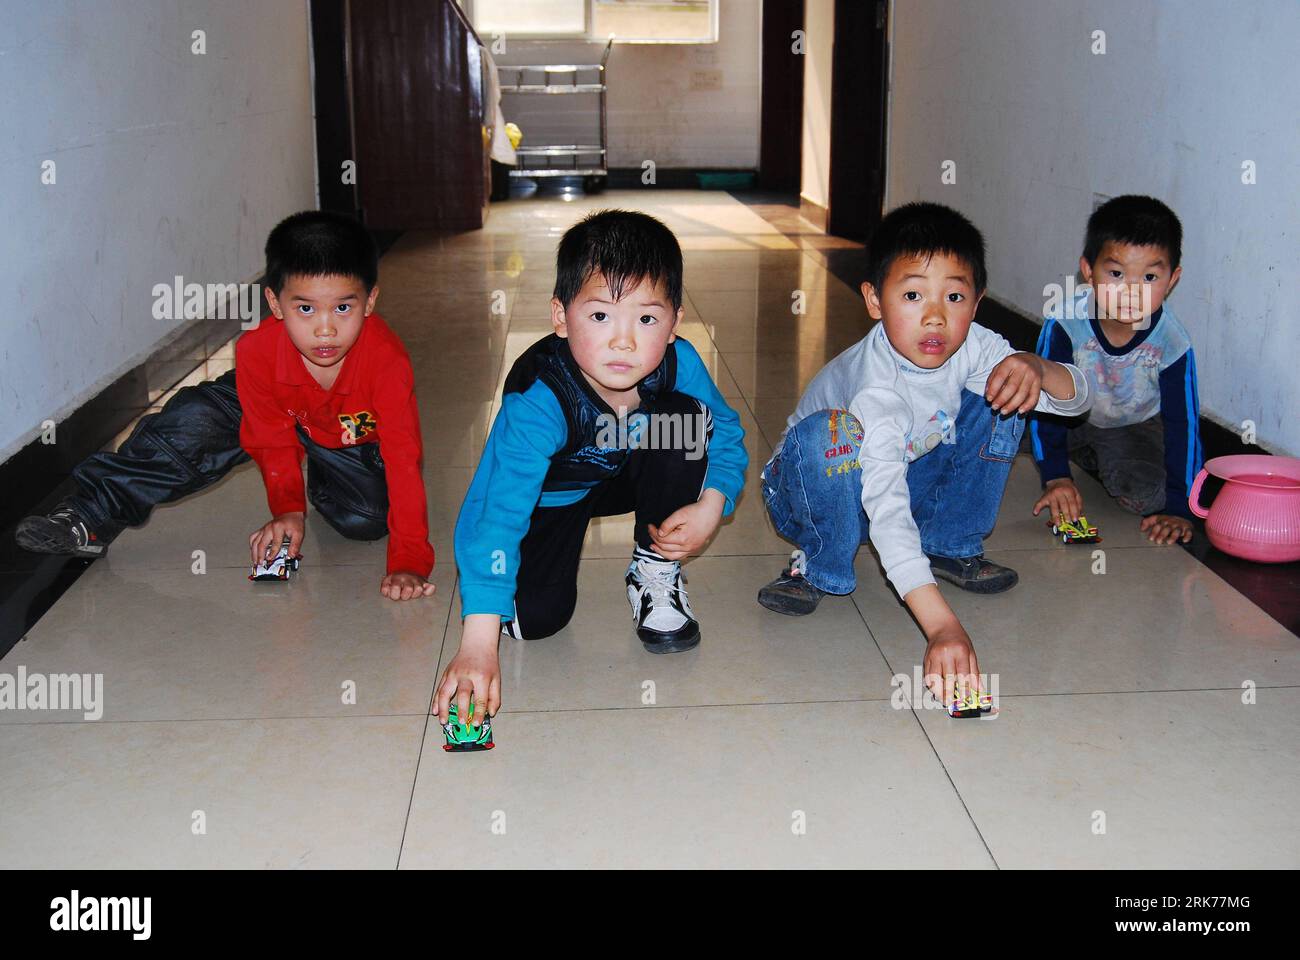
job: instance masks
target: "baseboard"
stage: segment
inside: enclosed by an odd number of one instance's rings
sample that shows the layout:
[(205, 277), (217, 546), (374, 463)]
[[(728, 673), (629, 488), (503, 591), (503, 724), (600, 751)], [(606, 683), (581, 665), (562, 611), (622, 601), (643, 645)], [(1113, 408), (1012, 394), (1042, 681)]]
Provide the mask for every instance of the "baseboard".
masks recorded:
[(828, 207), (814, 202), (800, 194), (799, 201), (799, 215), (824, 233), (827, 232), (828, 220)]

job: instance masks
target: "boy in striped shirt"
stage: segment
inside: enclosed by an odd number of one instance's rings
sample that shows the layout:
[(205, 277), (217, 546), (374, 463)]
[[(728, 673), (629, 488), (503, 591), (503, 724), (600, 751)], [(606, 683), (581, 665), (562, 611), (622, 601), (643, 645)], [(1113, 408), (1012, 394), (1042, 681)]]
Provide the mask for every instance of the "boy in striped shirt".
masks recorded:
[(1181, 224), (1171, 208), (1151, 197), (1128, 195), (1115, 198), (1097, 209), (1089, 219), (1080, 269), (1088, 286), (1045, 321), (1037, 346), (1039, 356), (1079, 367), (1090, 381), (1094, 402), (1089, 418), (1077, 425), (1043, 417), (1031, 422), (1032, 449), (1045, 487), (1032, 512), (1077, 519), (1083, 511), (1083, 498), (1071, 476), (1069, 459), (1097, 472), (1107, 492), (1124, 508), (1142, 517), (1140, 528), (1153, 543), (1190, 542), (1193, 532), (1187, 492), (1202, 463), (1195, 363), (1190, 337), (1165, 301), (1181, 276)]

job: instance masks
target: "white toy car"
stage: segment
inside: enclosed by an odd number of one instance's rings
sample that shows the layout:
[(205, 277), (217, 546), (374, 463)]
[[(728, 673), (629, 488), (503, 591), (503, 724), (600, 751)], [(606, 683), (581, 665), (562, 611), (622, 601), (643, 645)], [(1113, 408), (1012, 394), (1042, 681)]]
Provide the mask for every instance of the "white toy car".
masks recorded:
[(268, 561), (259, 563), (251, 567), (249, 580), (257, 582), (266, 581), (288, 581), (290, 573), (298, 570), (301, 557), (289, 557), (289, 540), (285, 539), (278, 553)]

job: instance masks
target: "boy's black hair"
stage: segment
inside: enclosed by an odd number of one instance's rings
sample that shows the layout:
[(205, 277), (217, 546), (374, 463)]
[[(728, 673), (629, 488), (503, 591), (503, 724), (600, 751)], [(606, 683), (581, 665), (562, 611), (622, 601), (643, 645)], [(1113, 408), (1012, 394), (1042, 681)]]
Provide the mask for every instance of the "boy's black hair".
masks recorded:
[(289, 216), (276, 225), (269, 235), (265, 246), (266, 266), (262, 283), (278, 296), (290, 276), (342, 276), (359, 278), (369, 294), (378, 281), (378, 253), (373, 238), (357, 220), (344, 214), (326, 211), (304, 211)]
[(884, 217), (872, 235), (867, 246), (867, 279), (879, 294), (892, 264), (898, 257), (909, 256), (927, 258), (937, 254), (947, 255), (963, 262), (971, 269), (976, 293), (983, 293), (987, 283), (984, 240), (979, 230), (962, 214), (944, 205), (928, 202), (912, 202), (896, 208)]
[(1087, 262), (1094, 267), (1105, 243), (1109, 241), (1124, 244), (1161, 247), (1168, 253), (1171, 271), (1180, 265), (1181, 255), (1182, 227), (1177, 215), (1164, 203), (1152, 197), (1139, 195), (1123, 195), (1108, 201), (1093, 212), (1088, 221), (1083, 255)]
[(606, 210), (593, 213), (569, 229), (560, 241), (557, 251), (555, 297), (568, 309), (588, 278), (597, 273), (603, 277), (616, 301), (644, 279), (656, 284), (663, 282), (673, 310), (681, 308), (683, 262), (680, 246), (672, 231), (658, 219), (642, 213), (622, 210)]

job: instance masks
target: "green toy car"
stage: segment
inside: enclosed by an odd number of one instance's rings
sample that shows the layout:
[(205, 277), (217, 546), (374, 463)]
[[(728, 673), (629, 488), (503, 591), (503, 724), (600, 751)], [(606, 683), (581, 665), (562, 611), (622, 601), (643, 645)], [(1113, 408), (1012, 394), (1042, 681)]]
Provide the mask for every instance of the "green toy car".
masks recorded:
[(1098, 534), (1098, 528), (1088, 522), (1086, 516), (1081, 515), (1076, 522), (1067, 520), (1063, 514), (1059, 514), (1056, 522), (1050, 524), (1053, 536), (1060, 536), (1062, 543), (1067, 544), (1089, 544), (1101, 542), (1101, 538)]
[[(485, 716), (482, 725), (476, 729), (469, 723), (459, 723), (457, 707), (454, 703), (449, 706), (449, 720), (443, 727), (446, 738), (445, 752), (472, 752), (492, 749), (494, 745), (492, 733), (490, 716)], [(468, 720), (473, 720), (473, 704), (471, 704)]]

